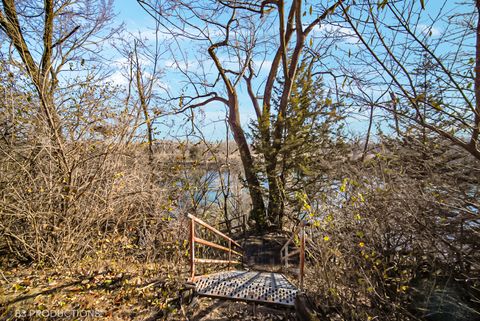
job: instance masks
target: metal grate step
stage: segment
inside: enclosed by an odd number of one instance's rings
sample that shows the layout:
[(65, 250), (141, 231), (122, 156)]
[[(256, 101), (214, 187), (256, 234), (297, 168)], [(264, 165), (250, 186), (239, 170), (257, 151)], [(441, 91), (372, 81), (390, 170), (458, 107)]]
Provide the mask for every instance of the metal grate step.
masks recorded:
[(199, 277), (196, 278), (196, 290), (198, 294), (208, 296), (233, 299), (277, 304), (288, 306), (294, 306), (297, 293), (297, 288), (290, 283), (282, 274), (266, 272), (244, 271), (228, 271)]

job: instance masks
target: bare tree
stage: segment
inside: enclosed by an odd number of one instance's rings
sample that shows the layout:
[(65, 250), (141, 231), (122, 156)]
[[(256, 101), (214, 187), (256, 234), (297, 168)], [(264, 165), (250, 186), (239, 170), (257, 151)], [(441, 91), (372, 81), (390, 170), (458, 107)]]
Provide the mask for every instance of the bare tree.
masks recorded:
[(341, 4), (342, 20), (348, 24), (358, 40), (349, 53), (349, 66), (356, 66), (364, 86), (379, 93), (376, 98), (386, 93), (385, 98), (377, 100), (375, 105), (392, 113), (394, 117), (396, 131), (400, 132), (399, 121), (403, 122), (405, 130), (415, 125), (424, 129), (424, 137), (429, 131), (470, 152), (476, 159), (480, 159), (479, 127), (480, 123), (480, 44), (479, 1), (461, 3), (453, 9), (446, 0), (434, 9), (431, 4), (417, 1), (384, 1), (379, 4), (374, 1), (367, 1), (345, 2)]
[[(178, 96), (172, 97), (176, 102), (176, 112), (180, 113), (190, 109), (197, 108), (217, 102), (228, 107), (228, 122), (234, 139), (239, 149), (244, 171), (252, 202), (251, 218), (255, 220), (258, 228), (265, 227), (268, 220), (280, 228), (282, 221), (282, 192), (278, 174), (279, 158), (284, 130), (287, 107), (299, 66), (306, 49), (313, 50), (313, 41), (308, 46), (308, 40), (313, 30), (333, 12), (338, 5), (337, 1), (327, 8), (320, 5), (307, 7), (302, 0), (290, 1), (209, 1), (200, 3), (192, 1), (138, 1), (147, 11), (154, 15), (163, 28), (164, 32), (175, 37), (172, 51), (175, 65), (186, 81)], [(268, 189), (268, 207), (264, 203), (261, 179), (254, 163), (254, 158), (240, 118), (243, 87), (246, 90), (256, 117), (255, 122), (259, 129)], [(274, 102), (273, 87), (280, 75), (284, 80), (278, 103)], [(195, 46), (198, 52), (193, 62), (189, 51), (184, 46)]]
[(74, 64), (82, 67), (88, 59), (93, 59), (90, 53), (98, 51), (103, 39), (110, 36), (104, 29), (113, 16), (112, 1), (105, 2), (77, 1), (66, 0), (61, 2), (49, 1), (24, 1), (4, 0), (0, 8), (0, 24), (1, 30), (7, 37), (16, 50), (11, 52), (11, 62), (16, 66), (18, 71), (23, 73), (29, 78), (37, 93), (41, 108), (40, 112), (58, 153), (58, 160), (65, 169), (69, 168), (64, 142), (60, 117), (58, 113), (59, 103), (63, 100), (55, 94), (59, 92), (60, 81), (59, 76), (68, 64), (72, 70)]
[[(159, 31), (159, 23), (150, 31), (148, 37), (140, 33), (137, 35), (128, 33), (122, 36), (120, 45), (116, 45), (117, 49), (123, 57), (121, 68), (127, 84), (127, 90), (124, 101), (127, 106), (132, 105), (131, 111), (137, 111), (133, 126), (136, 128), (146, 128), (146, 137), (150, 162), (152, 165), (154, 154), (155, 130), (154, 122), (164, 113), (161, 106), (162, 102), (160, 98), (162, 92), (166, 90), (161, 82), (161, 78), (164, 71), (161, 67), (161, 59), (166, 50)], [(140, 113), (143, 117), (143, 121), (139, 121)], [(150, 34), (154, 36), (150, 40)]]
[(102, 197), (96, 190), (95, 185), (105, 183), (106, 168), (107, 158), (113, 151), (116, 140), (113, 136), (117, 127), (123, 122), (108, 102), (114, 100), (115, 91), (104, 81), (109, 72), (99, 53), (108, 43), (107, 39), (118, 31), (118, 27), (109, 28), (113, 15), (113, 1), (19, 1), (5, 0), (0, 3), (0, 36), (3, 40), (0, 47), (2, 62), (2, 86), (4, 97), (15, 95), (15, 99), (3, 100), (3, 105), (10, 116), (16, 114), (21, 117), (9, 118), (14, 126), (16, 139), (0, 146), (2, 166), (8, 174), (2, 184), (2, 223), (0, 227), (2, 235), (15, 251), (22, 252), (24, 258), (35, 259), (43, 256), (49, 260), (67, 253), (70, 248), (79, 248), (71, 229), (79, 228), (78, 217), (88, 212), (88, 206), (80, 205), (85, 198), (90, 198), (90, 206), (94, 207), (93, 198)]

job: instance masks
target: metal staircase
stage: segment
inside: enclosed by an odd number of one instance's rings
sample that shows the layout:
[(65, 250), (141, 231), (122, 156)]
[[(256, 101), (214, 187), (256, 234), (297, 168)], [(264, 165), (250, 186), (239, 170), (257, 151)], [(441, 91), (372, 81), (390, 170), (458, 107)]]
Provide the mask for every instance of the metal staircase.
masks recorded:
[[(297, 296), (303, 288), (303, 280), (305, 260), (305, 224), (300, 224), (291, 237), (282, 247), (280, 255), (285, 273), (291, 268), (289, 261), (299, 255), (299, 268), (294, 270), (299, 279), (300, 290), (282, 273), (272, 272), (243, 270), (243, 250), (241, 245), (237, 242), (200, 219), (192, 215), (188, 215), (190, 222), (190, 268), (191, 272), (190, 279), (194, 286), (196, 295), (225, 299), (255, 302), (266, 304), (272, 304), (289, 307), (294, 307)], [(218, 251), (222, 251), (228, 258), (222, 259), (201, 258), (197, 257), (197, 246), (207, 247)], [(203, 275), (196, 275), (197, 264), (206, 264), (218, 267), (226, 265), (227, 270)], [(208, 241), (200, 237), (199, 229), (212, 233), (219, 243)]]

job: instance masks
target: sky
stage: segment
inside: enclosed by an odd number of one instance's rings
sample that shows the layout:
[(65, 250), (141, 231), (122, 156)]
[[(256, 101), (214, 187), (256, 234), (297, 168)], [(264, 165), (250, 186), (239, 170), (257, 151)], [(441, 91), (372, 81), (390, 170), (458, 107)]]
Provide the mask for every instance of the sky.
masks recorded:
[[(116, 3), (116, 10), (118, 13), (117, 20), (124, 23), (127, 30), (132, 33), (151, 34), (151, 29), (154, 25), (154, 20), (135, 0), (118, 0)], [(222, 121), (225, 117), (225, 107), (218, 103), (213, 103), (201, 109), (205, 120), (201, 126), (204, 135), (208, 138), (214, 140), (221, 140), (225, 138), (225, 125)], [(169, 135), (178, 135), (185, 131), (185, 127), (178, 130), (177, 126), (171, 126), (173, 120), (177, 125), (181, 123), (183, 117), (177, 116), (166, 120), (169, 125), (161, 124), (157, 125), (158, 135), (159, 138), (168, 138)], [(354, 135), (360, 135), (366, 131), (367, 125), (367, 114), (361, 112), (357, 116), (347, 119), (347, 130)], [(249, 121), (255, 117), (253, 108), (244, 90), (240, 89), (241, 120), (244, 128), (248, 128)], [(165, 73), (161, 81), (171, 88), (177, 86), (182, 79), (175, 71), (172, 67), (172, 61), (167, 58), (163, 61)], [(428, 12), (434, 14), (440, 7), (443, 1), (433, 0), (426, 2)], [(439, 26), (435, 26), (430, 29), (435, 37), (438, 31)], [(455, 1), (448, 1), (447, 6), (453, 9), (455, 5)]]
[(151, 27), (154, 21), (152, 17), (146, 13), (137, 1), (133, 0), (117, 0), (115, 6), (118, 13), (118, 19), (126, 23), (128, 28), (137, 28), (137, 30), (142, 30), (147, 27)]
[[(126, 29), (131, 33), (136, 34), (140, 33), (144, 35), (151, 36), (155, 21), (135, 0), (117, 0), (115, 4), (116, 11), (118, 14), (117, 18), (118, 22), (124, 23)], [(225, 107), (221, 104), (215, 102), (202, 109), (201, 114), (205, 118), (200, 127), (204, 136), (211, 140), (225, 140), (226, 130), (224, 121), (226, 112)], [(181, 136), (186, 132), (190, 133), (191, 129), (190, 123), (182, 116), (170, 116), (157, 125), (157, 136), (160, 138), (169, 138), (169, 136)], [(172, 60), (167, 56), (163, 62), (165, 73), (161, 81), (169, 87), (173, 87), (183, 80), (176, 73), (172, 72), (174, 68)], [(254, 115), (253, 110), (246, 110), (243, 107), (242, 120), (243, 125), (247, 127), (250, 120)]]
[[(154, 20), (135, 0), (117, 1), (115, 5), (118, 14), (117, 18), (118, 22), (123, 22), (127, 30), (132, 33), (152, 34), (152, 28), (155, 24)], [(225, 139), (226, 130), (224, 121), (226, 112), (225, 108), (222, 104), (214, 102), (203, 108), (201, 113), (204, 118), (201, 127), (204, 135), (208, 138), (215, 140), (221, 140)], [(241, 107), (240, 110), (242, 125), (248, 131), (249, 124), (255, 117), (255, 113), (247, 94), (243, 88), (239, 88), (240, 95), (239, 99)], [(157, 124), (158, 136), (162, 137), (170, 135), (179, 135), (187, 129), (171, 130), (176, 127), (171, 125), (173, 119), (177, 125), (182, 123), (182, 117), (174, 117), (165, 121), (170, 125)], [(164, 62), (166, 72), (163, 81), (172, 87), (176, 82), (182, 81), (177, 74), (171, 73), (172, 62), (167, 58)], [(349, 122), (348, 128), (355, 132), (362, 132), (367, 128), (366, 119), (358, 118)], [(121, 82), (121, 78), (119, 72), (112, 77), (116, 81)]]

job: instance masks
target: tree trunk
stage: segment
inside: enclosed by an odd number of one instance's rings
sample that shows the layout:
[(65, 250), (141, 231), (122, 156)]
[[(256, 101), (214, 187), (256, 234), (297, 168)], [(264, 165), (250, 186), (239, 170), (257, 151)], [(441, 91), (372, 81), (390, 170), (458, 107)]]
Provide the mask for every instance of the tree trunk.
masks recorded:
[(250, 219), (255, 220), (256, 228), (260, 230), (265, 228), (266, 224), (266, 217), (265, 208), (260, 183), (255, 172), (253, 160), (248, 143), (240, 123), (238, 99), (234, 93), (230, 93), (228, 103), (229, 110), (228, 123), (232, 131), (234, 139), (238, 147), (251, 199), (252, 203), (252, 209), (250, 215)]
[(277, 168), (277, 160), (278, 156), (276, 152), (274, 155), (268, 155), (266, 168), (267, 176), (269, 187), (269, 193), (268, 214), (269, 220), (280, 230), (282, 226), (283, 210), (283, 200), (281, 194), (279, 183), (279, 174)]
[(476, 0), (477, 16), (476, 36), (475, 69), (474, 84), (475, 102), (475, 106), (474, 127), (470, 142), (469, 151), (478, 159), (480, 159), (480, 148), (479, 144), (480, 126), (480, 0)]

